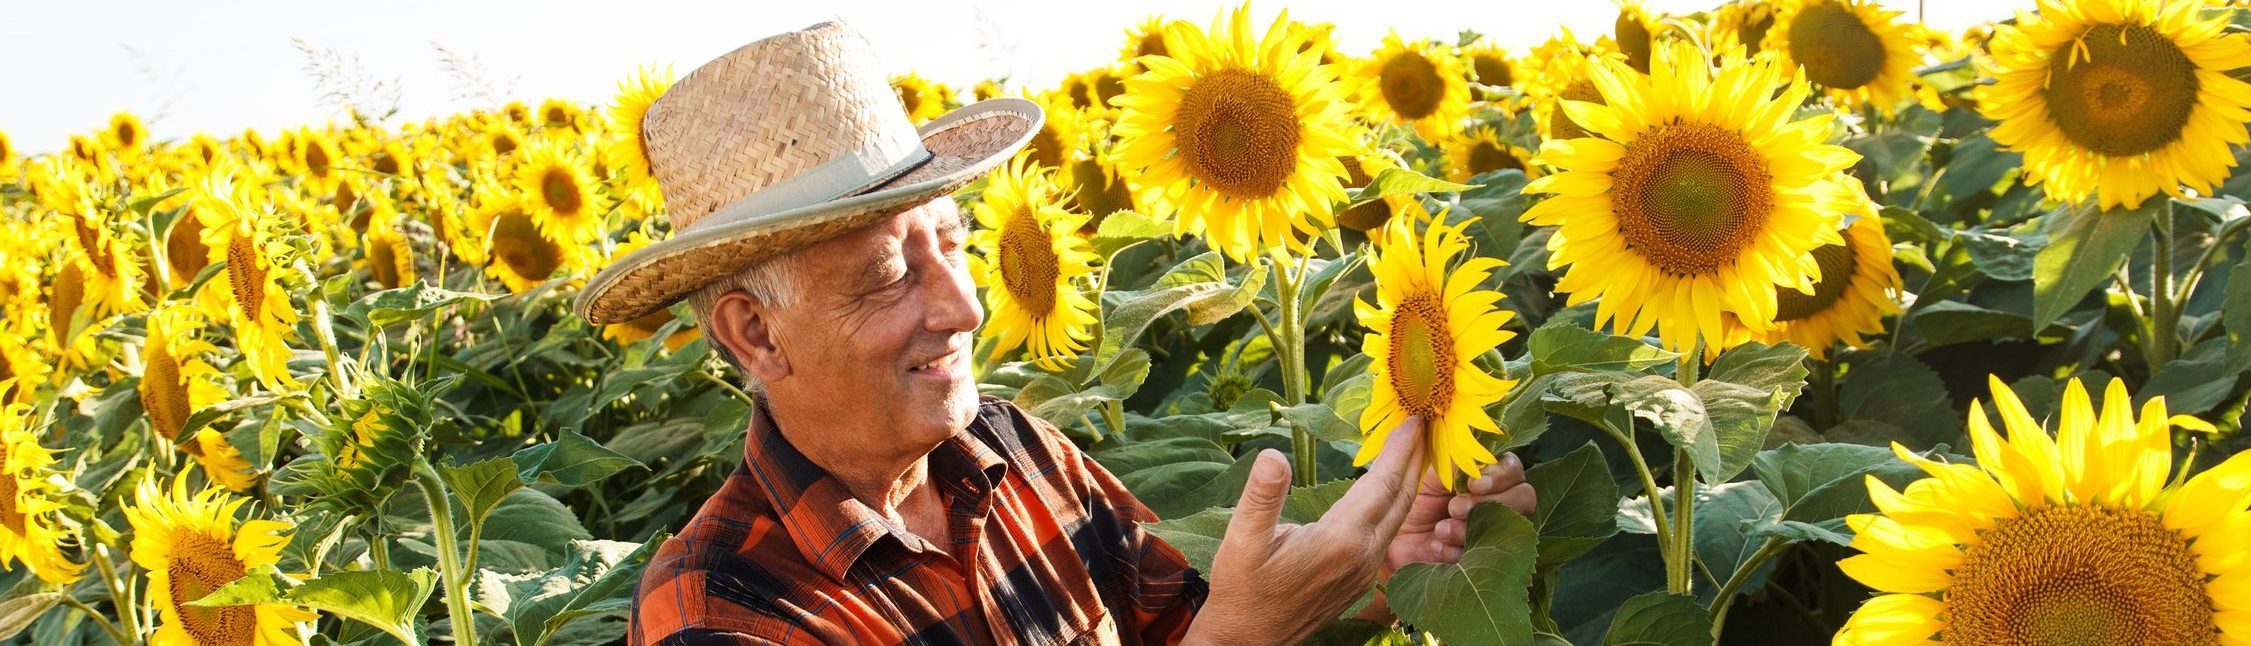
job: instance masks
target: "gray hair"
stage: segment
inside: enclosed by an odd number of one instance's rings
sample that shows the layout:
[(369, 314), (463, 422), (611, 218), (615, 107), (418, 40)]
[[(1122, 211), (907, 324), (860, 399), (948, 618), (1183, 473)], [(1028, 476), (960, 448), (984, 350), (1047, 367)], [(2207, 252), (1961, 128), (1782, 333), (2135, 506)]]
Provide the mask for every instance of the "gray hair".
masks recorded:
[[(698, 329), (707, 331), (713, 328), (712, 314), (719, 299), (727, 293), (740, 290), (769, 308), (794, 306), (802, 297), (800, 274), (802, 259), (792, 253), (763, 260), (731, 276), (714, 281), (690, 295), (688, 301)], [(762, 384), (727, 347), (707, 332), (705, 336), (711, 348), (741, 375), (746, 390), (762, 395)]]

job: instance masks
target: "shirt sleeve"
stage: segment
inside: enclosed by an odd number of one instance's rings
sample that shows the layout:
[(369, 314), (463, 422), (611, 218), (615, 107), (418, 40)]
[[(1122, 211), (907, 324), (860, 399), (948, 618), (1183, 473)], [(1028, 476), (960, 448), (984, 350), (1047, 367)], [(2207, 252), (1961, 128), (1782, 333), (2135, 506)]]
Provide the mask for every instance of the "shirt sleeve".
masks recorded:
[(1208, 583), (1180, 551), (1144, 529), (1140, 523), (1159, 521), (1117, 478), (1088, 455), (1078, 452), (1077, 457), (1091, 484), (1091, 493), (1105, 503), (1115, 516), (1125, 540), (1128, 559), (1133, 565), (1133, 575), (1127, 581), (1127, 594), (1133, 608), (1130, 631), (1137, 633), (1144, 644), (1176, 644), (1183, 639), (1192, 620), (1208, 595)]

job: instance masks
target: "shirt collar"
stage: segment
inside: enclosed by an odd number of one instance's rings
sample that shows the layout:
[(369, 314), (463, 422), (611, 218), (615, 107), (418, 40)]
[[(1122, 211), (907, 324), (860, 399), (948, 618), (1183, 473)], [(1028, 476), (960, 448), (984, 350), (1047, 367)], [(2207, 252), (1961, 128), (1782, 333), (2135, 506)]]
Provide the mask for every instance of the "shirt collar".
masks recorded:
[[(744, 469), (766, 495), (776, 516), (805, 560), (835, 580), (844, 581), (846, 572), (868, 549), (888, 536), (905, 547), (924, 543), (851, 494), (841, 481), (808, 459), (781, 434), (762, 403), (754, 408), (746, 442)], [(926, 486), (940, 486), (949, 497), (986, 497), (1007, 471), (1007, 462), (980, 437), (989, 434), (990, 424), (981, 411), (968, 428), (959, 431), (930, 451)]]

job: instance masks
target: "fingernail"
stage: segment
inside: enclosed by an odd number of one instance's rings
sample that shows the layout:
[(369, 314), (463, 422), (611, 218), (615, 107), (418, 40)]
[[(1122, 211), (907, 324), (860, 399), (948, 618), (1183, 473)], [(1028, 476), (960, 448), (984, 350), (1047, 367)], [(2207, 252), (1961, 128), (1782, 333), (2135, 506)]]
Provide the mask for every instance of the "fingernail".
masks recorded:
[(1286, 477), (1283, 472), (1286, 467), (1286, 461), (1279, 452), (1273, 449), (1263, 449), (1257, 457), (1253, 469), (1252, 477), (1259, 483), (1270, 485), (1280, 482)]
[(1515, 453), (1504, 453), (1502, 459), (1506, 466), (1512, 468), (1521, 466), (1521, 460)]
[(1476, 479), (1472, 484), (1472, 488), (1479, 491), (1488, 491), (1494, 486), (1494, 479), (1490, 476), (1483, 476)]

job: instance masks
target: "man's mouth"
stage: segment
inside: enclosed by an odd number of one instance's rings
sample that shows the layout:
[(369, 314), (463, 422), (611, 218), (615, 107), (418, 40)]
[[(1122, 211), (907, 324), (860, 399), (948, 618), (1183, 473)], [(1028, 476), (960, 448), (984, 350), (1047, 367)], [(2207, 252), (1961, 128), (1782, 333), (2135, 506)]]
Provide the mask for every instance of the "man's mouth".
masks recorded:
[(943, 378), (952, 378), (962, 362), (958, 359), (964, 354), (961, 350), (957, 349), (948, 352), (928, 362), (912, 367), (909, 372)]

